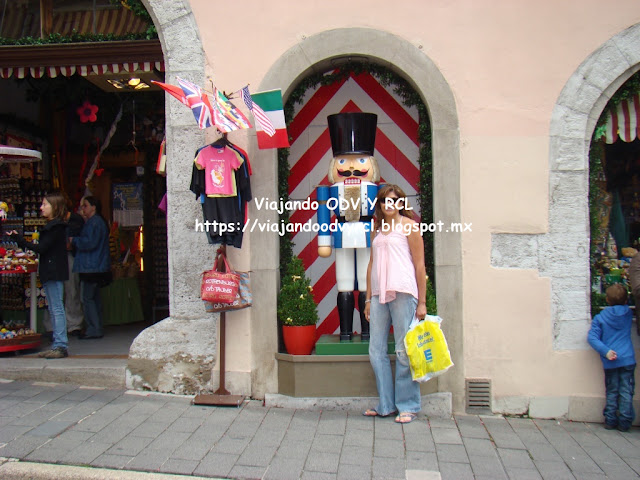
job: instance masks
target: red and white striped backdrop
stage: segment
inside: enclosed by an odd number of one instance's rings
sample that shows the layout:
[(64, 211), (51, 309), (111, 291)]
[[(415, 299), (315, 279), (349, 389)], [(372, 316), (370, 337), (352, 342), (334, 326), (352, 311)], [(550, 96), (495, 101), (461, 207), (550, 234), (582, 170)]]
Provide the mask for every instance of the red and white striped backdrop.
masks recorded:
[[(288, 133), (292, 139), (289, 160), (291, 171), (289, 182), (290, 200), (316, 199), (315, 187), (320, 184), (329, 185), (327, 178), (329, 164), (332, 157), (331, 144), (327, 124), (327, 115), (342, 112), (370, 112), (378, 115), (375, 149), (374, 155), (378, 162), (381, 174), (381, 183), (396, 183), (406, 192), (411, 204), (419, 215), (416, 192), (419, 182), (418, 110), (414, 107), (408, 109), (390, 87), (384, 87), (370, 74), (365, 73), (334, 84), (307, 91), (303, 104), (297, 106)], [(302, 259), (314, 289), (313, 294), (318, 307), (320, 319), (317, 330), (317, 336), (335, 333), (340, 330), (336, 304), (337, 292), (335, 276), (335, 255), (323, 259), (317, 255), (317, 234), (300, 232), (293, 237), (294, 253)], [(314, 210), (297, 210), (291, 216), (291, 222), (303, 224), (310, 220), (317, 221)], [(359, 316), (354, 312), (354, 331), (360, 332)]]
[(626, 142), (631, 142), (640, 136), (640, 98), (638, 93), (629, 98), (624, 100), (619, 103), (616, 108), (609, 111), (606, 125), (605, 138), (607, 144), (612, 144), (619, 138)]
[(100, 75), (108, 73), (112, 73), (116, 74), (121, 73), (148, 72), (155, 70), (164, 71), (164, 62), (129, 62), (125, 63), (92, 65), (37, 67), (12, 67), (0, 68), (0, 78), (5, 79), (10, 78), (13, 74), (18, 78), (22, 79), (28, 76), (35, 78), (39, 78), (46, 76), (54, 78), (61, 74), (66, 77), (71, 76), (77, 73), (82, 76), (95, 75)]

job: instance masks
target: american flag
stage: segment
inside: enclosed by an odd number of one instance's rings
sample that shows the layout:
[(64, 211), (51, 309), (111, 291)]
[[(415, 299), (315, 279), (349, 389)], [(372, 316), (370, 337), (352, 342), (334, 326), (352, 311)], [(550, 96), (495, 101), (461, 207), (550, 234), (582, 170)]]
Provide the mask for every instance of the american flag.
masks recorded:
[(270, 120), (260, 106), (254, 103), (251, 97), (248, 86), (244, 86), (241, 91), (244, 102), (248, 108), (253, 114), (256, 121), (260, 126), (264, 132), (271, 137), (276, 133), (274, 126)]
[(184, 79), (178, 78), (178, 82), (185, 95), (187, 104), (191, 109), (198, 124), (200, 129), (204, 129), (213, 126), (213, 118), (211, 105), (206, 94), (202, 94), (200, 87)]

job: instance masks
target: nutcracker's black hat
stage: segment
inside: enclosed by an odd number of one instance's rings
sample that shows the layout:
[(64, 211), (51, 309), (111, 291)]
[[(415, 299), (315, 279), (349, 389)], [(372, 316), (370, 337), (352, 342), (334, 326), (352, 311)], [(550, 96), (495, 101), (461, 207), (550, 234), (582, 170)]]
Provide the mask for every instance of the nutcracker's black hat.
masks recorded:
[(351, 113), (342, 113), (330, 115), (327, 118), (333, 154), (333, 157), (344, 154), (366, 154), (373, 157), (375, 141), (377, 122), (377, 115), (371, 113), (353, 112)]

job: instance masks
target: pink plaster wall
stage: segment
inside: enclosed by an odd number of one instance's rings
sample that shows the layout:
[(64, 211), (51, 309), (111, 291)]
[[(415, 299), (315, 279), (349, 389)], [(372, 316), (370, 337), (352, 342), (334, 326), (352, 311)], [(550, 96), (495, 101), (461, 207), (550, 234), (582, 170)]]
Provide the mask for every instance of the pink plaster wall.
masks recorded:
[(365, 27), (393, 33), (421, 49), (436, 64), (453, 91), (460, 125), (462, 221), (473, 222), (473, 232), (463, 235), (463, 290), (465, 345), (465, 377), (492, 377), (495, 395), (601, 395), (602, 383), (598, 358), (592, 350), (558, 352), (552, 351), (549, 280), (538, 276), (536, 271), (494, 269), (490, 265), (491, 232), (544, 233), (548, 226), (548, 180), (549, 128), (552, 109), (563, 87), (580, 63), (603, 43), (626, 28), (640, 22), (640, 4), (635, 0), (553, 0), (452, 0), (421, 0), (394, 2), (377, 0), (265, 1), (251, 0), (239, 3), (191, 0), (214, 82), (221, 90), (234, 91), (249, 83), (256, 88), (265, 74), (282, 54), (311, 35), (336, 28)]

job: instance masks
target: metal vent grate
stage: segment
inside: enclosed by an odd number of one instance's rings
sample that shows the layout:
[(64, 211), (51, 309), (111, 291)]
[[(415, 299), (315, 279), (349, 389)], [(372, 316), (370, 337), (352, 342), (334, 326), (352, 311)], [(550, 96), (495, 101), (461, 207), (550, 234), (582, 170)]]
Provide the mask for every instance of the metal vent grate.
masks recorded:
[(491, 413), (491, 381), (488, 379), (466, 379), (466, 409), (467, 413)]

